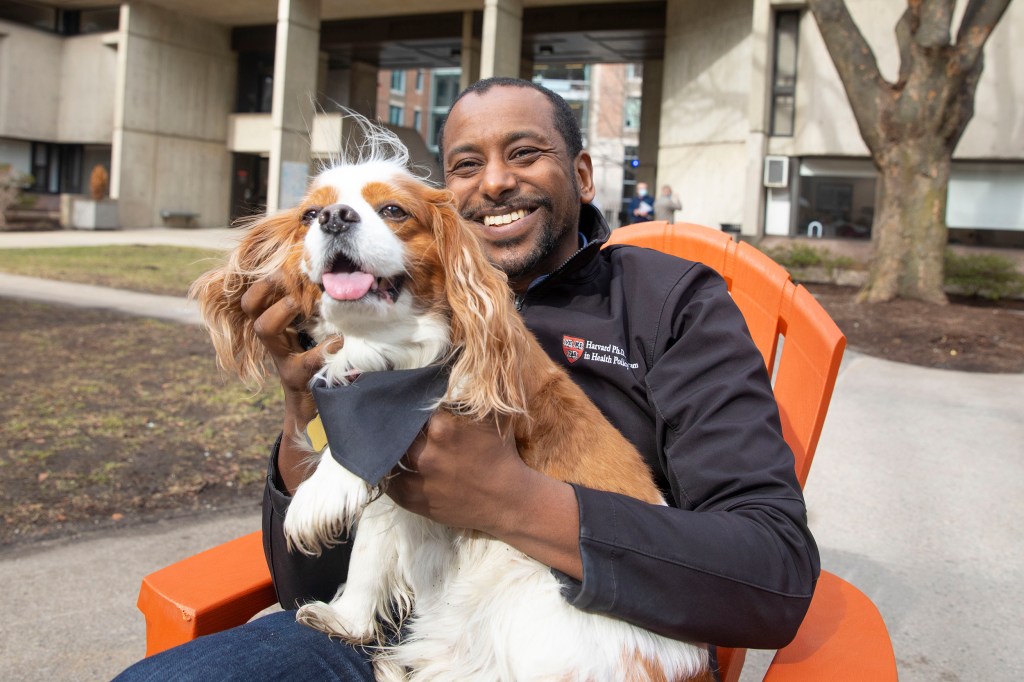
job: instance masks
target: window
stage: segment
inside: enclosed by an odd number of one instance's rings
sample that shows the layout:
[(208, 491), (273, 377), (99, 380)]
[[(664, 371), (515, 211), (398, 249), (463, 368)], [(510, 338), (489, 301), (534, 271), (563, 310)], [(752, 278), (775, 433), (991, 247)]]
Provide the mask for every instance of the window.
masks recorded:
[(415, 85), (415, 89), (417, 93), (422, 92), (424, 83), (424, 69), (418, 69), (416, 73)]
[(777, 12), (774, 39), (774, 58), (770, 134), (778, 136), (792, 136), (794, 132), (795, 102), (798, 39), (800, 16), (800, 11), (793, 10)]
[(639, 97), (626, 97), (624, 104), (624, 129), (627, 131), (636, 131), (640, 128), (641, 100)]
[(394, 105), (389, 105), (389, 113), (388, 120), (390, 124), (399, 126), (403, 125), (403, 107)]
[(82, 145), (72, 144), (56, 144), (41, 142), (33, 142), (31, 154), (31, 173), (33, 177), (32, 191), (47, 193), (76, 193), (81, 191), (82, 161), (83, 149)]
[(76, 35), (90, 33), (114, 31), (118, 30), (120, 11), (118, 6), (83, 9), (62, 9), (47, 6), (41, 3), (27, 0), (6, 0), (0, 3), (0, 19), (6, 20), (63, 35)]
[(432, 71), (431, 106), (428, 116), (428, 136), (427, 140), (428, 146), (432, 151), (438, 151), (438, 144), (439, 132), (449, 109), (459, 91), (460, 69), (440, 69)]
[(243, 52), (238, 55), (237, 64), (236, 99), (235, 113), (270, 113), (272, 109), (273, 87), (274, 55), (270, 53), (261, 53)]
[(422, 121), (422, 112), (419, 110), (415, 110), (413, 114), (413, 128), (421, 133)]
[(560, 64), (556, 65), (548, 64), (539, 64), (535, 66), (533, 77), (534, 81), (560, 80), (573, 81), (589, 81), (589, 64), (576, 63), (574, 64)]
[(629, 205), (632, 198), (635, 194), (635, 187), (637, 182), (636, 171), (640, 164), (639, 153), (639, 147), (628, 145), (623, 149), (623, 175), (622, 196), (619, 207), (618, 224), (623, 225), (629, 224)]
[(800, 166), (796, 234), (829, 238), (845, 238), (866, 239), (870, 238), (875, 206), (876, 172), (870, 161), (857, 159), (804, 158)]
[(391, 72), (391, 84), (390, 89), (394, 92), (404, 93), (406, 86), (406, 75), (404, 71), (397, 70)]

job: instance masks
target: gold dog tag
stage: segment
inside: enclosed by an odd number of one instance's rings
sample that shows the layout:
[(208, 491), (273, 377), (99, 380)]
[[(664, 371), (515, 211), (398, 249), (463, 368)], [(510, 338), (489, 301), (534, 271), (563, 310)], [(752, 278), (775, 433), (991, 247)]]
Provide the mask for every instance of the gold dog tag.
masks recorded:
[(322, 452), (328, 445), (327, 439), (322, 420), (319, 414), (308, 423), (305, 431), (306, 435), (310, 442), (313, 449), (317, 452)]

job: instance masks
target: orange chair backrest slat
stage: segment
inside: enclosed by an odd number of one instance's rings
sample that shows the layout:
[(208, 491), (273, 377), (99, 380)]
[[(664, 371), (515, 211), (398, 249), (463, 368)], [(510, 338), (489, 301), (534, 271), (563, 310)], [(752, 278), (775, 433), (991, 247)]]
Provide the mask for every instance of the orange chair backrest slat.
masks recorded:
[(805, 287), (790, 285), (781, 316), (784, 342), (774, 384), (774, 392), (779, 405), (784, 437), (793, 450), (797, 476), (801, 486), (805, 484), (831, 398), (845, 346), (845, 337), (831, 318)]
[(787, 272), (763, 253), (746, 243), (737, 243), (731, 278), (727, 280), (733, 298), (743, 315), (753, 340), (760, 350), (769, 373), (773, 373), (781, 322), (780, 317), (788, 291), (793, 287)]

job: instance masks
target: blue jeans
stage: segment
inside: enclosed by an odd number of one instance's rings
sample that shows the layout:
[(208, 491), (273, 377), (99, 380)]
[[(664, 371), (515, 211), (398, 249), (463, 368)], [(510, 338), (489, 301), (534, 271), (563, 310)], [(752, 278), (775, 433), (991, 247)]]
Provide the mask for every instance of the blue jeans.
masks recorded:
[(372, 682), (374, 677), (369, 655), (364, 649), (347, 645), (320, 632), (296, 622), (294, 610), (271, 614), (230, 630), (205, 636), (140, 661), (116, 677), (117, 682), (180, 680), (239, 682), (256, 682), (262, 680), (336, 680), (350, 682)]

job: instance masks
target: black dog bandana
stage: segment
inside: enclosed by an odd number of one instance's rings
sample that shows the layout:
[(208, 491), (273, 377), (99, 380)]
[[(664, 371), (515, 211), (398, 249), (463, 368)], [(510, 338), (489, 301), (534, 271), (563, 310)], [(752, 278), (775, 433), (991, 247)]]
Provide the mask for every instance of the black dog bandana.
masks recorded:
[[(367, 372), (348, 385), (328, 387), (321, 379), (312, 389), (323, 430), (334, 460), (374, 487), (395, 467), (432, 415), (437, 403), (447, 390), (450, 371), (449, 365), (434, 365), (419, 369)], [(316, 431), (315, 419), (306, 430), (311, 434)], [(322, 445), (314, 443), (314, 447), (322, 450)]]

